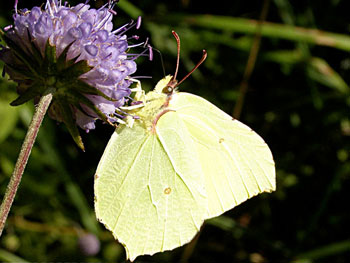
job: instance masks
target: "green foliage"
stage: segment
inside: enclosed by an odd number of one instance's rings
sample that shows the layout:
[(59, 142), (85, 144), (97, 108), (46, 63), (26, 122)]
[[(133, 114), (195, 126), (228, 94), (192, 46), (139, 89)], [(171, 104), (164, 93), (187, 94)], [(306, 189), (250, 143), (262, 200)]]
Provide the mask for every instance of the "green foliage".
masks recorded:
[[(232, 262), (347, 262), (350, 255), (349, 242), (349, 215), (348, 208), (350, 177), (349, 149), (350, 121), (349, 113), (350, 43), (347, 1), (301, 1), (275, 0), (270, 2), (267, 21), (272, 22), (263, 26), (260, 47), (254, 69), (251, 75), (240, 119), (262, 136), (271, 148), (277, 167), (277, 189), (275, 193), (254, 198), (216, 219), (208, 221), (195, 241), (186, 247), (152, 257), (140, 257), (139, 262), (190, 262), (216, 262), (219, 258)], [(103, 229), (96, 220), (93, 211), (93, 176), (99, 159), (114, 128), (99, 124), (96, 131), (82, 135), (87, 150), (83, 154), (71, 141), (69, 133), (63, 125), (57, 125), (53, 120), (46, 118), (33, 151), (1, 241), (0, 261), (46, 261), (123, 262), (125, 256), (121, 246), (115, 242), (111, 234)], [(208, 53), (208, 59), (194, 74), (181, 85), (180, 90), (200, 95), (231, 114), (237, 99), (262, 6), (262, 1), (223, 1), (206, 5), (198, 1), (121, 1), (116, 24), (120, 25), (142, 13), (143, 25), (138, 33), (142, 37), (150, 36), (151, 44), (162, 52), (166, 72), (173, 74), (175, 66), (176, 43), (171, 34), (173, 28), (180, 36), (182, 45), (179, 80), (198, 62), (204, 48)], [(17, 108), (5, 106), (14, 99), (15, 86), (1, 77), (0, 84), (0, 192), (4, 192), (33, 110), (32, 104), (28, 103)], [(143, 80), (143, 87), (150, 90), (163, 75), (160, 58), (155, 51), (154, 61), (140, 60), (137, 75), (153, 76), (151, 80)], [(78, 248), (78, 238), (87, 232), (95, 234), (101, 240), (101, 250), (96, 256), (84, 256)], [(12, 1), (1, 2), (0, 25), (5, 27), (11, 19)], [(20, 1), (19, 8), (34, 6), (34, 1)], [(105, 1), (90, 1), (90, 5), (102, 5)]]

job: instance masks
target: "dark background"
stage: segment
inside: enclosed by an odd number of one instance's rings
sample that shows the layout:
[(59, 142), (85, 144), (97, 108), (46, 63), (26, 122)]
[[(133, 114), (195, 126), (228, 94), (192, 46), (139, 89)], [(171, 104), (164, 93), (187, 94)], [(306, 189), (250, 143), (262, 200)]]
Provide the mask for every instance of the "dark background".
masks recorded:
[[(182, 0), (170, 1), (141, 0), (132, 2), (136, 9), (131, 8), (124, 0), (115, 8), (119, 15), (114, 19), (116, 28), (142, 13), (143, 26), (137, 33), (143, 39), (150, 36), (150, 43), (162, 53), (167, 74), (173, 74), (176, 61), (176, 43), (170, 31), (175, 29), (182, 40), (179, 77), (184, 76), (199, 60), (204, 48), (208, 53), (208, 59), (196, 72), (181, 85), (180, 90), (200, 95), (232, 115), (235, 106), (255, 34), (244, 27), (251, 22), (235, 18), (259, 19), (263, 5), (269, 4), (266, 20), (283, 26), (282, 31), (273, 30), (269, 33), (263, 32), (253, 71), (247, 82), (248, 86), (240, 119), (261, 135), (271, 148), (276, 163), (277, 175), (277, 191), (271, 194), (263, 194), (248, 201), (221, 216), (206, 223), (197, 239), (189, 245), (170, 252), (137, 258), (136, 262), (263, 262), (347, 262), (350, 255), (349, 199), (350, 175), (349, 150), (350, 145), (349, 94), (350, 65), (349, 8), (347, 0), (305, 1), (273, 0), (269, 1), (211, 1), (208, 5), (201, 1)], [(0, 241), (0, 261), (28, 261), (125, 262), (125, 254), (123, 249), (94, 217), (93, 206), (93, 175), (113, 128), (101, 123), (88, 134), (82, 133), (87, 152), (80, 151), (74, 144), (66, 128), (47, 117), (40, 131), (5, 230)], [(4, 192), (33, 111), (33, 103), (14, 108), (6, 105), (15, 97), (15, 84), (1, 77), (0, 87), (0, 193)], [(138, 76), (153, 76), (143, 81), (143, 87), (150, 90), (163, 75), (159, 54), (155, 52), (154, 62), (142, 58), (138, 60)], [(78, 246), (78, 240), (86, 238), (85, 233), (93, 233), (102, 245), (95, 256), (86, 256)], [(335, 32), (327, 46), (313, 40), (301, 39), (296, 32), (303, 32), (305, 37), (311, 34), (304, 30), (294, 31), (292, 26), (321, 30), (316, 32), (317, 36), (325, 35), (324, 31)], [(14, 1), (0, 1), (0, 27), (10, 24)], [(30, 8), (43, 2), (19, 0), (19, 8)], [(221, 26), (212, 26), (222, 15), (231, 19)], [(210, 14), (200, 26), (196, 15)], [(243, 24), (234, 30), (230, 25), (238, 21)], [(99, 7), (102, 1), (92, 2), (91, 6)], [(290, 37), (284, 37), (284, 32), (290, 32)], [(78, 1), (69, 1), (73, 6)], [(342, 40), (342, 47), (336, 44)]]

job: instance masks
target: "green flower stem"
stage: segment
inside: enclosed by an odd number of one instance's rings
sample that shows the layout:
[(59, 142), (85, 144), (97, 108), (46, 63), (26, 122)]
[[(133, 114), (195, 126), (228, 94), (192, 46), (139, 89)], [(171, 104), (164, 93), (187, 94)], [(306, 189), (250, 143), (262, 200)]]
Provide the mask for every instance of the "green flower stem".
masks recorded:
[(26, 165), (38, 132), (43, 119), (46, 113), (52, 99), (52, 94), (50, 90), (49, 92), (43, 96), (41, 98), (38, 105), (36, 107), (34, 115), (29, 127), (23, 143), (16, 163), (15, 168), (8, 185), (0, 209), (0, 237), (4, 228), (6, 220), (14, 199), (18, 188)]

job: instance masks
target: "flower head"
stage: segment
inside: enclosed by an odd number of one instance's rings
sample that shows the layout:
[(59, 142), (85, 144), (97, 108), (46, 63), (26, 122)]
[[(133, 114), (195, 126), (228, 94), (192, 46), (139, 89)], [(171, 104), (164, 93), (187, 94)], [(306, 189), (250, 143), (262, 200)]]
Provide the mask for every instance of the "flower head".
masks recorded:
[(5, 32), (1, 31), (1, 35), (7, 46), (0, 49), (0, 57), (5, 63), (4, 71), (18, 84), (17, 90), (20, 95), (10, 105), (19, 105), (31, 99), (42, 95), (50, 89), (53, 93), (53, 100), (49, 110), (49, 115), (53, 118), (66, 124), (74, 139), (80, 147), (83, 147), (76, 124), (87, 131), (95, 128), (95, 120), (100, 119), (108, 123), (118, 123), (122, 117), (120, 107), (126, 103), (131, 92), (129, 87), (133, 80), (130, 76), (136, 71), (136, 64), (134, 60), (141, 54), (127, 54), (128, 48), (144, 44), (129, 45), (128, 41), (137, 37), (128, 38), (124, 33), (132, 27), (139, 28), (141, 20), (129, 23), (113, 31), (112, 17), (117, 13), (111, 9), (115, 6), (110, 3), (98, 9), (93, 9), (87, 4), (82, 3), (72, 7), (62, 4), (61, 0), (47, 0), (45, 8), (35, 7), (29, 9), (17, 10), (17, 0), (15, 7), (14, 24), (5, 28)]

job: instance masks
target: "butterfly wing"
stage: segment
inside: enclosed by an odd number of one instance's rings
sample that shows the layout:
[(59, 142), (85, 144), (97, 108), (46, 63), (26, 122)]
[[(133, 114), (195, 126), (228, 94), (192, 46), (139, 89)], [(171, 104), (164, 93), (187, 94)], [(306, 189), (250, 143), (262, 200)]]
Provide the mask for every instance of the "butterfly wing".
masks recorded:
[(180, 92), (173, 94), (168, 108), (174, 109), (184, 123), (194, 142), (200, 161), (205, 178), (205, 186), (208, 198), (208, 211), (207, 218), (215, 217), (245, 201), (249, 198), (263, 192), (270, 192), (275, 190), (275, 170), (273, 158), (270, 149), (260, 136), (247, 126), (237, 120), (232, 120), (234, 119), (206, 100), (198, 96), (192, 94)]
[[(94, 190), (95, 190), (95, 209), (98, 220), (106, 226), (126, 249), (128, 258), (133, 261), (138, 255), (154, 253), (175, 248), (189, 242), (198, 231), (205, 217), (207, 200), (204, 191), (203, 184), (196, 185), (202, 173), (198, 159), (194, 158), (192, 152), (185, 146), (190, 135), (176, 134), (167, 145), (178, 145), (170, 158), (156, 134), (148, 131), (139, 124), (135, 124), (133, 128), (124, 127), (118, 128), (111, 138), (107, 146), (96, 171)], [(179, 153), (186, 157), (179, 165), (180, 158)], [(172, 128), (164, 132), (173, 135)]]

